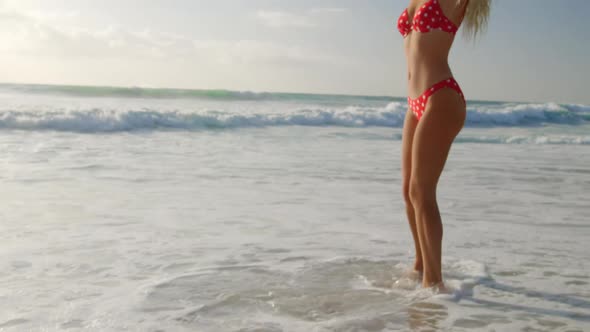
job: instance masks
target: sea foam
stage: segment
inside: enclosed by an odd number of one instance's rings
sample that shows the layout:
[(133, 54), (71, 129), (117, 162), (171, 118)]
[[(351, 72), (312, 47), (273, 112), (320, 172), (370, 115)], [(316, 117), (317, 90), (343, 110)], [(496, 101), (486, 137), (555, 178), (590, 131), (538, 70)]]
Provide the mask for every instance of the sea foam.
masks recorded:
[[(229, 109), (187, 109), (175, 110), (144, 107), (122, 108), (65, 108), (61, 107), (38, 109), (33, 107), (16, 109), (0, 109), (0, 128), (7, 130), (48, 130), (84, 133), (132, 131), (137, 130), (192, 130), (225, 129), (282, 126), (353, 127), (357, 128), (370, 127), (381, 127), (402, 128), (407, 108), (404, 102), (392, 102), (383, 107), (370, 107), (348, 106), (342, 107), (320, 106), (279, 106), (257, 110), (246, 109), (241, 111), (234, 105)], [(531, 127), (567, 124), (571, 125), (588, 124), (590, 120), (590, 108), (581, 105), (535, 104), (514, 104), (490, 105), (474, 103), (468, 106), (466, 127)], [(560, 143), (588, 144), (588, 137), (566, 138)]]

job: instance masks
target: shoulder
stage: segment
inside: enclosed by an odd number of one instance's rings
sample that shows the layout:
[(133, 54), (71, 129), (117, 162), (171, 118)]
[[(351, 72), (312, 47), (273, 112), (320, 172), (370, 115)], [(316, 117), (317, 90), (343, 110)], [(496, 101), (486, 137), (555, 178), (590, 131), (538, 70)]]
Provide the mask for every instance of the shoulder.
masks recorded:
[(446, 12), (453, 13), (456, 11), (458, 12), (462, 12), (465, 8), (467, 5), (469, 0), (438, 0), (442, 9)]
[(437, 0), (439, 3), (441, 8), (445, 14), (448, 18), (455, 22), (460, 22), (464, 15), (466, 8), (468, 4), (469, 0)]

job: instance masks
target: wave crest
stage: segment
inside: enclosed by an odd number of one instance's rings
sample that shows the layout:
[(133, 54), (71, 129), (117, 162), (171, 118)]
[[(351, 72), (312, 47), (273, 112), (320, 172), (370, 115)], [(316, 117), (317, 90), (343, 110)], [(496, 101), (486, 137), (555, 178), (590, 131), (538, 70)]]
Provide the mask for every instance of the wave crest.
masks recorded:
[[(192, 130), (225, 129), (278, 126), (328, 126), (351, 127), (402, 127), (407, 109), (406, 104), (401, 102), (392, 102), (384, 107), (336, 107), (332, 108), (317, 106), (288, 109), (277, 109), (270, 111), (227, 111), (223, 110), (175, 111), (152, 109), (126, 110), (108, 110), (96, 108), (84, 110), (0, 110), (0, 128), (10, 130), (51, 130), (71, 132), (113, 132), (143, 130)], [(538, 126), (549, 124), (584, 124), (590, 122), (590, 108), (580, 105), (561, 105), (550, 103), (548, 104), (506, 104), (491, 106), (483, 104), (469, 106), (466, 123), (467, 127), (483, 127)]]

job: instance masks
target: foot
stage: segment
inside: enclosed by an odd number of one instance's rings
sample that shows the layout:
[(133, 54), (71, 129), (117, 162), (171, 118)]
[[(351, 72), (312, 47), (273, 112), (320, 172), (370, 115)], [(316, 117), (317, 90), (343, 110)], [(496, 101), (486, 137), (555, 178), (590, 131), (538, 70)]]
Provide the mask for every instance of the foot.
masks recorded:
[(452, 290), (446, 287), (443, 281), (438, 283), (434, 284), (429, 284), (429, 285), (425, 283), (423, 285), (424, 288), (431, 288), (435, 294), (451, 294), (452, 292)]
[(415, 290), (422, 282), (423, 276), (422, 271), (418, 271), (409, 267), (407, 270), (403, 271), (399, 279), (395, 280), (393, 285), (395, 288), (399, 288), (409, 290)]
[(418, 271), (414, 269), (413, 270), (409, 269), (402, 273), (401, 278), (409, 279), (418, 282), (422, 282), (423, 278), (423, 274), (422, 271)]
[(463, 295), (461, 291), (447, 286), (442, 282), (437, 285), (432, 287), (431, 289), (435, 299), (456, 302), (460, 301)]

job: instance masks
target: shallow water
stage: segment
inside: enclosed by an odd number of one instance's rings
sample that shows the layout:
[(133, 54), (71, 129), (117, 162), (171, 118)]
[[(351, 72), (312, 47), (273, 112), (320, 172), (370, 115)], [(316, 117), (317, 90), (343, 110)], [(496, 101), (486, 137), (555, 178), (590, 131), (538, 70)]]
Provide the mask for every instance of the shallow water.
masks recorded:
[(587, 255), (590, 236), (590, 165), (589, 106), (576, 105), (469, 102), (467, 125), (455, 142), (439, 185), (438, 198), (445, 228), (443, 272), (450, 295), (421, 289), (406, 273), (411, 265), (413, 245), (401, 197), (400, 158), (401, 125), (406, 109), (404, 101), (390, 98), (154, 90), (0, 85), (0, 327), (0, 331), (249, 331), (590, 331), (590, 276)]
[(411, 237), (403, 211), (400, 180), (398, 128), (285, 127), (189, 132), (133, 132), (93, 135), (51, 131), (5, 131), (0, 133), (3, 207), (0, 211), (0, 329), (6, 331), (400, 331), (584, 331), (590, 328), (590, 279), (587, 252), (590, 235), (588, 195), (590, 191), (590, 150), (584, 145), (455, 143), (439, 188), (439, 202), (445, 227), (444, 276), (454, 295), (438, 296), (408, 281), (395, 284), (412, 263)]

